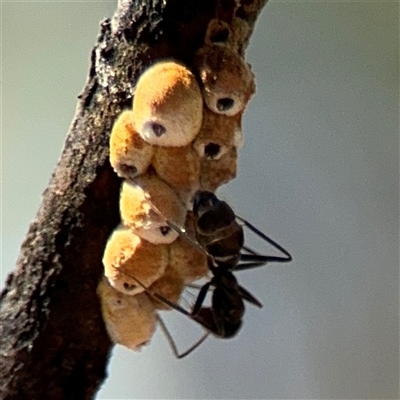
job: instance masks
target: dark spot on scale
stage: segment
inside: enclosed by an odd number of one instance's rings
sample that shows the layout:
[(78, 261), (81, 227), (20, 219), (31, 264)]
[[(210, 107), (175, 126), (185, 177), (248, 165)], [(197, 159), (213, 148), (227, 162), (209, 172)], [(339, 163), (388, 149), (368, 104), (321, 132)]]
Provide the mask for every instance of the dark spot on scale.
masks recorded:
[(120, 168), (121, 172), (125, 175), (132, 176), (137, 174), (137, 172), (138, 172), (136, 167), (132, 165), (122, 164), (120, 164)]
[(159, 228), (162, 235), (164, 236), (168, 235), (171, 230), (172, 229), (168, 226), (163, 226)]
[(222, 98), (217, 101), (217, 109), (222, 112), (222, 111), (226, 111), (232, 108), (234, 104), (234, 100), (230, 98)]
[(153, 122), (152, 124), (151, 122), (151, 128), (153, 132), (156, 137), (159, 137), (166, 133), (166, 128), (162, 125), (158, 123)]
[(204, 154), (206, 158), (210, 158), (212, 159), (216, 157), (220, 152), (221, 148), (220, 145), (219, 145), (215, 143), (209, 143), (205, 146), (204, 150)]
[(124, 289), (128, 291), (131, 291), (135, 289), (136, 287), (136, 285), (127, 283), (126, 281), (123, 285)]
[(210, 36), (210, 41), (214, 43), (222, 43), (226, 42), (229, 36), (229, 30), (226, 28), (222, 28), (224, 29), (217, 30), (213, 32)]

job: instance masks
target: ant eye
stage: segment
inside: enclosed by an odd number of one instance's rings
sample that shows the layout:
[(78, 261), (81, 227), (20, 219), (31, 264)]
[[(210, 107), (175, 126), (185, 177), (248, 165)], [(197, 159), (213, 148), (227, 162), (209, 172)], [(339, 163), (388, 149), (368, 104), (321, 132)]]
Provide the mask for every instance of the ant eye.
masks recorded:
[(167, 236), (171, 230), (172, 229), (168, 226), (162, 226), (161, 228), (160, 226), (160, 231), (163, 236)]
[(162, 125), (158, 123), (154, 122), (151, 122), (148, 126), (147, 128), (152, 132), (153, 132), (156, 137), (160, 137), (164, 134), (166, 133), (166, 128)]
[(217, 100), (217, 109), (222, 112), (229, 110), (234, 106), (234, 100), (226, 97), (227, 98), (222, 98)]
[(132, 284), (128, 284), (126, 281), (123, 285), (124, 289), (128, 290), (126, 291), (131, 291), (135, 289), (136, 287), (136, 285)]
[(204, 149), (204, 154), (206, 158), (210, 158), (213, 159), (219, 154), (221, 150), (221, 146), (215, 143), (210, 143), (206, 145)]

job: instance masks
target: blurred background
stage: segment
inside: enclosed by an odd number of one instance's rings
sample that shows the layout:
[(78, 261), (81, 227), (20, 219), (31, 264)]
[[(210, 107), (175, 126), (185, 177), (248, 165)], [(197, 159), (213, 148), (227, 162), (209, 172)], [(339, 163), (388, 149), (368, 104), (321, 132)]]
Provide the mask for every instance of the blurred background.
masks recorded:
[[(150, 345), (137, 354), (116, 345), (108, 369), (109, 376), (98, 394), (98, 399), (144, 398), (227, 399), (251, 398), (288, 399), (353, 399), (358, 398), (399, 399), (399, 235), (398, 172), (399, 128), (399, 4), (395, 2), (272, 1), (265, 8), (258, 21), (247, 55), (257, 79), (257, 91), (246, 112), (243, 126), (245, 138), (237, 179), (221, 189), (219, 194), (232, 205), (237, 213), (251, 221), (291, 252), (295, 260), (290, 264), (268, 266), (237, 274), (240, 282), (265, 304), (261, 310), (248, 305), (242, 330), (233, 340), (210, 339), (186, 359), (176, 360), (161, 332), (157, 331)], [(2, 2), (2, 181), (1, 284), (15, 265), (21, 243), (41, 201), (41, 195), (58, 160), (88, 69), (90, 52), (96, 37), (100, 20), (113, 14), (117, 2), (10, 2)], [(197, 325), (170, 311), (165, 319), (182, 351), (202, 333)], [(264, 244), (249, 237), (248, 244), (267, 253)]]

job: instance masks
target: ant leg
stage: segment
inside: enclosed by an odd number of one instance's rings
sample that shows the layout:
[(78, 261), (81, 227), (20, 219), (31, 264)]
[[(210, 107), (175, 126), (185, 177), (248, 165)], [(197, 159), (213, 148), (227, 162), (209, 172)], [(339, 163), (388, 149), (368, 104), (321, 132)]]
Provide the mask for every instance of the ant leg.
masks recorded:
[(241, 286), (239, 286), (239, 291), (242, 297), (246, 300), (254, 305), (259, 307), (262, 308), (262, 304), (249, 292), (243, 287)]
[[(240, 254), (240, 260), (243, 261), (232, 268), (232, 270), (236, 272), (237, 271), (245, 270), (260, 267), (265, 265), (269, 262), (270, 262), (274, 261), (270, 259), (269, 256), (260, 256), (255, 258), (245, 257), (250, 255), (244, 255)], [(268, 261), (267, 261), (262, 258), (260, 262), (260, 257), (268, 257)]]
[(192, 312), (188, 311), (179, 305), (173, 302), (156, 292), (153, 292), (140, 281), (135, 277), (125, 272), (124, 273), (132, 278), (142, 287), (143, 287), (148, 294), (158, 300), (166, 304), (177, 311), (187, 316), (193, 320), (197, 322), (203, 326), (209, 331), (214, 332), (213, 328), (206, 322), (196, 319), (196, 315), (194, 313), (195, 310), (197, 315), (201, 308), (201, 306), (204, 301), (207, 292), (211, 284), (211, 281), (205, 284), (201, 289)]
[(176, 344), (163, 320), (162, 319), (159, 314), (156, 314), (156, 318), (159, 323), (162, 330), (173, 352), (176, 357), (176, 358), (180, 358), (180, 355), (177, 347)]
[(246, 262), (256, 262), (261, 264), (259, 265), (265, 264), (269, 262), (290, 262), (292, 258), (288, 258), (276, 256), (270, 256), (254, 254), (245, 254), (241, 253), (240, 256), (240, 260)]
[(203, 336), (188, 349), (184, 352), (180, 354), (179, 353), (178, 349), (175, 342), (161, 317), (157, 314), (157, 316), (156, 317), (164, 334), (165, 335), (170, 346), (176, 358), (180, 359), (185, 357), (195, 350), (195, 349), (201, 345), (210, 334), (210, 332), (206, 332)]
[[(250, 223), (248, 221), (237, 215), (236, 214), (236, 218), (240, 221), (249, 229), (254, 233), (273, 246), (285, 255), (286, 257), (264, 256), (264, 259), (267, 263), (268, 261), (279, 262), (288, 262), (292, 261), (292, 257), (289, 252), (272, 239), (270, 238)], [(263, 260), (259, 259), (260, 263)]]
[(194, 316), (196, 316), (199, 312), (204, 301), (207, 293), (210, 287), (211, 283), (211, 281), (209, 282), (207, 282), (201, 289), (199, 293), (194, 306), (193, 307), (191, 315)]
[(259, 255), (259, 253), (252, 249), (244, 245), (242, 246), (242, 250), (246, 251), (247, 253), (255, 255)]
[[(257, 255), (254, 258), (252, 255), (244, 254), (240, 254), (241, 260), (245, 262), (241, 263), (240, 263), (233, 267), (232, 270), (233, 271), (237, 272), (238, 271), (246, 270), (263, 266), (270, 262), (278, 261), (279, 262), (287, 262), (282, 260), (279, 256), (277, 261), (276, 257)], [(250, 261), (255, 261), (253, 262), (248, 262)], [(260, 260), (262, 261), (257, 261)]]
[(123, 273), (136, 281), (145, 291), (149, 295), (162, 302), (166, 304), (172, 308), (178, 311), (187, 316), (192, 317), (191, 313), (179, 305), (173, 302), (161, 295), (156, 292), (151, 291), (150, 289), (134, 276), (124, 271), (122, 271)]
[[(157, 293), (152, 291), (148, 288), (141, 282), (135, 277), (125, 272), (124, 273), (128, 276), (135, 280), (139, 285), (145, 289), (146, 293), (160, 301), (166, 304), (177, 311), (185, 315), (196, 322), (201, 325), (210, 332), (214, 333), (218, 336), (221, 336), (212, 324), (213, 320), (211, 312), (208, 313), (211, 315), (207, 315), (210, 321), (206, 321), (203, 317), (205, 316), (193, 315), (193, 311), (191, 312), (186, 310), (178, 304), (172, 302), (163, 296)], [(202, 294), (202, 302), (203, 302), (208, 289), (211, 284), (211, 281), (205, 284), (201, 290)], [(199, 294), (196, 304), (200, 303), (201, 304), (199, 300), (200, 294)], [(197, 312), (198, 314), (201, 310), (205, 311), (205, 308), (201, 308)], [(193, 347), (196, 348), (197, 346)]]
[(188, 288), (201, 290), (200, 289), (204, 286), (201, 285), (189, 283), (189, 284), (184, 285)]
[[(268, 262), (264, 260), (266, 256), (260, 254), (254, 250), (244, 245), (243, 244), (242, 249), (243, 250), (247, 252), (245, 253), (240, 253), (240, 260), (245, 262), (244, 263), (238, 264), (234, 267), (234, 270), (237, 271), (259, 267), (264, 265)], [(259, 261), (256, 260), (261, 260)]]

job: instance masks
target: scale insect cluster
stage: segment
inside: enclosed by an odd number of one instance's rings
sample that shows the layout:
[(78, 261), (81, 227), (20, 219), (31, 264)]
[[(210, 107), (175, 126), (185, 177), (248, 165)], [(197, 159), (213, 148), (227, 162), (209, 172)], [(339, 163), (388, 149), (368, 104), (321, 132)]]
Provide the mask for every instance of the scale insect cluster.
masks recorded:
[[(105, 276), (98, 289), (106, 327), (113, 341), (134, 350), (149, 342), (154, 332), (156, 320), (165, 328), (156, 311), (162, 309), (174, 309), (188, 316), (216, 336), (226, 338), (235, 335), (241, 324), (244, 311), (244, 300), (260, 306), (259, 302), (237, 282), (233, 272), (250, 266), (258, 266), (270, 261), (289, 262), (290, 255), (246, 221), (241, 221), (257, 234), (284, 253), (286, 257), (274, 258), (244, 251), (243, 231), (230, 207), (216, 198), (213, 192), (236, 176), (238, 151), (243, 141), (241, 118), (248, 101), (255, 90), (254, 77), (243, 57), (243, 47), (248, 33), (244, 24), (234, 18), (231, 25), (217, 18), (210, 23), (204, 38), (204, 45), (195, 53), (192, 69), (175, 60), (158, 61), (144, 71), (137, 82), (131, 109), (123, 110), (115, 122), (110, 137), (110, 162), (113, 169), (123, 180), (119, 204), (121, 221), (109, 238), (103, 257)], [(210, 279), (201, 289), (192, 310), (187, 311), (178, 304), (184, 286), (205, 277)], [(208, 291), (212, 291), (212, 304), (208, 307), (202, 305)], [(130, 322), (132, 326), (131, 332), (127, 327)], [(171, 338), (170, 342), (179, 356)]]

